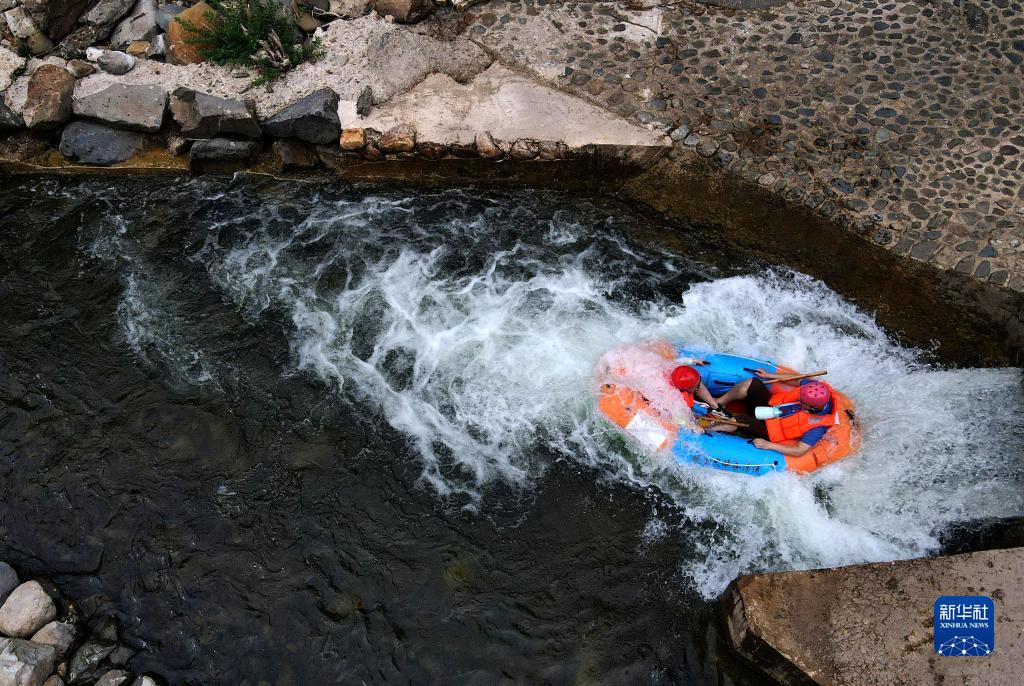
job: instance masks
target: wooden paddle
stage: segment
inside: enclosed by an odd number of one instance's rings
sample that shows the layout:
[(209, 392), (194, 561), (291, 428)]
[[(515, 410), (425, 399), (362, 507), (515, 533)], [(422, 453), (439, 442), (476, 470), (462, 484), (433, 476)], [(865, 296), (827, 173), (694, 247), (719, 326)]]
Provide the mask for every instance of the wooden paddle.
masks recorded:
[[(795, 374), (772, 379), (761, 379), (767, 382), (773, 383), (780, 382), (788, 382), (801, 380), (807, 378), (819, 377), (828, 374), (827, 370), (822, 370), (804, 374)], [(756, 370), (749, 368), (744, 368), (744, 370), (755, 374)]]

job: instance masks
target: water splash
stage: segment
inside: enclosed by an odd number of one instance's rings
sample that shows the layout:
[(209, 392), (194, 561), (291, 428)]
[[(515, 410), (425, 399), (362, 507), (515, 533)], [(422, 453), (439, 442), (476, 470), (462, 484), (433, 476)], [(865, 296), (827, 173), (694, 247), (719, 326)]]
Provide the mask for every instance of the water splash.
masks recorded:
[[(1015, 417), (1023, 399), (1018, 370), (949, 370), (929, 366), (920, 352), (897, 345), (870, 317), (809, 276), (780, 271), (714, 279), (714, 270), (622, 239), (623, 219), (586, 203), (566, 212), (558, 196), (479, 196), (463, 192), (287, 197), (260, 204), (236, 189), (218, 197), (218, 209), (196, 218), (203, 241), (190, 258), (251, 321), (281, 321), (291, 342), (292, 365), (282, 372), (309, 374), (383, 418), (412, 442), (426, 482), (440, 494), (465, 497), (473, 507), (487, 508), (487, 485), (498, 480), (528, 490), (554, 454), (641, 487), (655, 486), (674, 504), (673, 517), (663, 512), (651, 532), (672, 528), (681, 545), (681, 573), (700, 594), (712, 598), (736, 575), (750, 570), (812, 567), (914, 556), (936, 549), (935, 529), (966, 518), (1015, 515), (1024, 511), (1021, 458), (1024, 435)], [(697, 347), (772, 358), (799, 369), (828, 369), (830, 382), (847, 392), (858, 405), (865, 432), (862, 454), (803, 479), (787, 474), (756, 479), (637, 457), (592, 410), (593, 370), (600, 357), (619, 344), (654, 339), (680, 340)], [(127, 318), (148, 327), (173, 325), (173, 320)]]

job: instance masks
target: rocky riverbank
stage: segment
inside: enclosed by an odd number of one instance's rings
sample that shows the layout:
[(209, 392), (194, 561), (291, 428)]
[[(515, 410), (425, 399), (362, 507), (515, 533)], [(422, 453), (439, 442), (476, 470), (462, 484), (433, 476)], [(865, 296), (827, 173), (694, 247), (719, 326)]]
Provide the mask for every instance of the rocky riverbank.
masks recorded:
[(22, 580), (10, 565), (0, 561), (0, 686), (88, 686), (155, 686), (160, 682), (152, 675), (134, 675), (126, 668), (137, 650), (122, 643), (117, 620), (110, 616), (84, 617), (74, 603), (65, 599), (53, 584), (44, 580)]

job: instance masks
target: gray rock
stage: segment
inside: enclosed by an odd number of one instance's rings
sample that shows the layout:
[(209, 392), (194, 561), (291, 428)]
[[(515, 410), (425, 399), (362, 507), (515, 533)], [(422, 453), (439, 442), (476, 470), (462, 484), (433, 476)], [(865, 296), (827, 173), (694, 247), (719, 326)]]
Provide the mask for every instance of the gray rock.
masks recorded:
[[(40, 29), (44, 33), (53, 41), (58, 41), (65, 37), (74, 27), (83, 13), (94, 3), (90, 0), (23, 0), (22, 4), (33, 18)], [(5, 2), (10, 5), (18, 4), (17, 0), (2, 0), (0, 6), (3, 6)]]
[(11, 33), (23, 43), (33, 55), (39, 55), (48, 51), (53, 48), (53, 43), (50, 38), (46, 36), (27, 12), (24, 7), (18, 6), (4, 12), (3, 16)]
[(38, 644), (25, 640), (0, 638), (0, 683), (4, 686), (41, 686), (54, 669), (55, 661), (55, 649), (51, 646)]
[(131, 686), (157, 686), (157, 682), (152, 678), (145, 675), (143, 675), (138, 677), (132, 682)]
[(77, 630), (73, 624), (63, 622), (51, 621), (33, 635), (31, 640), (36, 643), (53, 646), (56, 651), (56, 659), (59, 663), (68, 655), (77, 637)]
[[(0, 562), (0, 605), (4, 602), (11, 593), (20, 583), (17, 575), (13, 568), (5, 562)], [(11, 117), (16, 117), (19, 121), (21, 116), (6, 108), (1, 99), (0, 101), (0, 130), (4, 130), (5, 114), (5, 110), (9, 113)], [(24, 125), (23, 120), (19, 123), (12, 128), (18, 128)]]
[(158, 12), (156, 0), (137, 0), (134, 6), (124, 19), (118, 24), (110, 38), (110, 45), (115, 48), (124, 48), (135, 41), (151, 41), (157, 34), (157, 20)]
[(65, 682), (61, 676), (55, 674), (49, 678), (44, 682), (42, 686), (65, 686)]
[(680, 126), (671, 132), (670, 137), (673, 141), (680, 142), (684, 140), (688, 136), (690, 132), (688, 126)]
[(245, 167), (258, 150), (258, 143), (251, 141), (241, 141), (224, 138), (214, 138), (197, 141), (193, 144), (189, 153), (190, 168), (197, 173), (232, 173)]
[(381, 16), (391, 15), (397, 23), (416, 23), (433, 13), (435, 6), (433, 0), (374, 0), (373, 7)]
[(121, 162), (131, 158), (140, 148), (145, 140), (141, 134), (124, 130), (89, 121), (75, 121), (68, 125), (62, 133), (59, 150), (64, 156), (79, 163), (105, 166)]
[(262, 126), (264, 133), (281, 138), (294, 137), (310, 143), (322, 145), (333, 143), (338, 140), (340, 132), (340, 121), (338, 115), (339, 96), (331, 89), (321, 89), (285, 108), (264, 122)]
[(122, 670), (110, 670), (101, 676), (99, 680), (96, 682), (95, 686), (121, 686), (130, 680), (130, 674)]
[(99, 0), (99, 2), (87, 13), (81, 19), (82, 23), (89, 24), (96, 26), (111, 26), (119, 19), (129, 12), (136, 0)]
[(366, 86), (361, 92), (356, 101), (356, 111), (358, 115), (362, 117), (369, 113), (373, 106), (373, 95), (371, 86)]
[(75, 115), (101, 121), (116, 127), (138, 131), (153, 132), (159, 131), (162, 125), (167, 104), (168, 94), (160, 85), (131, 85), (114, 83), (99, 91), (88, 95), (76, 96), (73, 100), (73, 111)]
[(53, 600), (37, 581), (29, 581), (18, 586), (8, 597), (0, 608), (0, 633), (11, 637), (24, 638), (30, 636), (56, 617), (57, 611)]
[(158, 8), (157, 24), (160, 29), (165, 32), (167, 31), (173, 18), (185, 10), (186, 8), (182, 6), (173, 4), (161, 4)]
[(113, 75), (122, 75), (130, 71), (135, 65), (136, 61), (134, 57), (123, 52), (111, 50), (105, 52), (96, 59), (97, 65), (104, 71)]
[(159, 34), (151, 40), (146, 52), (146, 57), (156, 57), (165, 55), (167, 47), (166, 34)]
[(273, 162), (276, 169), (281, 172), (291, 169), (303, 169), (316, 168), (318, 161), (318, 157), (314, 147), (299, 141), (285, 139), (275, 141), (272, 147)]
[(181, 128), (181, 135), (187, 138), (211, 138), (221, 135), (236, 135), (251, 138), (258, 138), (262, 133), (253, 108), (250, 104), (237, 100), (223, 98), (201, 93), (185, 88), (178, 88), (170, 96), (170, 109), (174, 119)]

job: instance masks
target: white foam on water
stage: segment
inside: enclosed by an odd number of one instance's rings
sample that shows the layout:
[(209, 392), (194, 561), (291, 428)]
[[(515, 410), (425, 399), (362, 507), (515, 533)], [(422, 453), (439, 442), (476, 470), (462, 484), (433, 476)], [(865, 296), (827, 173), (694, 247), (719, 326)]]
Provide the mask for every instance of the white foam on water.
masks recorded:
[[(920, 353), (896, 345), (870, 317), (812, 278), (781, 272), (713, 279), (670, 293), (655, 290), (643, 298), (629, 297), (631, 284), (651, 282), (679, 271), (682, 259), (629, 244), (606, 231), (554, 214), (522, 240), (507, 233), (531, 220), (530, 208), (479, 199), (460, 217), (458, 194), (405, 198), (386, 196), (312, 202), (299, 219), (289, 219), (270, 206), (210, 223), (207, 244), (195, 257), (222, 291), (254, 319), (275, 311), (289, 329), (295, 370), (320, 378), (342, 397), (354, 397), (409, 438), (423, 467), (423, 480), (440, 494), (465, 496), (473, 507), (487, 508), (487, 484), (500, 480), (528, 489), (554, 456), (588, 465), (623, 482), (660, 489), (675, 505), (675, 516), (662, 512), (644, 536), (655, 541), (666, 526), (674, 526), (681, 545), (681, 575), (706, 598), (718, 594), (735, 575), (752, 570), (802, 568), (906, 557), (934, 550), (936, 527), (965, 519), (1024, 513), (1020, 370), (939, 370), (922, 363)], [(620, 344), (656, 339), (684, 341), (692, 346), (770, 358), (801, 370), (828, 369), (830, 382), (854, 398), (865, 432), (861, 454), (805, 478), (787, 474), (755, 478), (637, 457), (593, 411), (594, 369), (600, 357)], [(434, 203), (447, 204), (448, 219), (421, 226), (417, 217)]]

